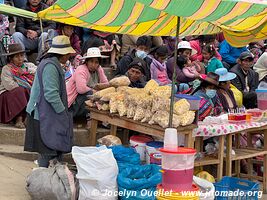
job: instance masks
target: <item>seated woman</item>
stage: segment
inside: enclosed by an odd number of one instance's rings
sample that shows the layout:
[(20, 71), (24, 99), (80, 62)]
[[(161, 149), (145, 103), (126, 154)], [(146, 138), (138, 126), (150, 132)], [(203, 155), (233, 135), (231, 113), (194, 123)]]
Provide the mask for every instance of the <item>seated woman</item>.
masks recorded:
[(73, 75), (69, 80), (67, 84), (68, 107), (73, 113), (74, 118), (77, 117), (87, 118), (89, 122), (88, 111), (85, 107), (85, 103), (88, 94), (92, 94), (96, 91), (95, 88), (101, 83), (108, 83), (108, 80), (105, 74), (103, 68), (99, 64), (102, 56), (98, 47), (88, 48), (86, 55), (81, 59), (85, 59), (85, 63), (77, 68)]
[(119, 51), (120, 53), (120, 48), (121, 48), (117, 41), (118, 39), (116, 35), (111, 33), (98, 31), (93, 31), (93, 35), (96, 37), (102, 39), (104, 43), (104, 45), (99, 47), (99, 48), (102, 53), (110, 55), (110, 67), (114, 69), (114, 71), (117, 67), (116, 62), (117, 55)]
[(125, 75), (128, 77), (131, 82), (131, 85), (130, 83), (129, 87), (138, 88), (144, 88), (146, 84), (145, 79), (146, 81), (145, 72), (146, 63), (143, 59), (136, 57), (136, 59), (135, 57), (131, 63), (130, 62), (129, 68)]
[(25, 128), (24, 121), (26, 112), (25, 111), (29, 99), (30, 91), (34, 79), (34, 75), (36, 71), (36, 66), (31, 63), (24, 63), (25, 54), (24, 56), (25, 51), (20, 44), (9, 44), (9, 53), (5, 54), (2, 54), (2, 56), (7, 56), (8, 64), (4, 66), (1, 73), (0, 92), (0, 113), (1, 111), (0, 120), (1, 123), (8, 123), (15, 119), (15, 126), (19, 128)]
[(196, 96), (201, 97), (199, 112), (199, 120), (203, 121), (205, 117), (210, 116), (215, 116), (219, 115), (222, 111), (222, 105), (219, 98), (217, 94), (216, 95), (219, 83), (219, 75), (216, 74), (212, 72), (211, 72), (206, 75), (207, 74), (202, 74), (199, 76), (201, 81), (201, 83), (199, 87), (194, 91), (193, 95)]
[(235, 98), (234, 99), (234, 94), (230, 88), (231, 83), (230, 81), (234, 79), (236, 76), (236, 74), (229, 72), (228, 71), (226, 68), (220, 68), (216, 70), (215, 69), (215, 73), (219, 75), (219, 87), (217, 91), (217, 95), (218, 95), (223, 107), (224, 111), (227, 112), (232, 109), (236, 109), (237, 108), (237, 104)]

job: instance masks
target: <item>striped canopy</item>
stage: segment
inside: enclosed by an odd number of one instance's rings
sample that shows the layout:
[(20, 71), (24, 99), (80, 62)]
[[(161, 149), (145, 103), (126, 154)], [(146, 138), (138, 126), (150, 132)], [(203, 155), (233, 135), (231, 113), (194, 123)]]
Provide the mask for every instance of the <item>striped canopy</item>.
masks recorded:
[(21, 9), (11, 6), (3, 4), (0, 4), (0, 14), (14, 15), (16, 16), (28, 18), (37, 19), (37, 14), (33, 12), (28, 11)]
[(267, 0), (58, 0), (54, 5), (45, 10), (38, 13), (38, 17), (59, 22), (88, 28), (103, 31), (116, 33), (137, 35), (174, 36), (177, 25), (177, 16), (181, 17), (180, 36), (193, 35), (213, 34), (223, 31), (225, 37), (231, 45), (239, 47), (244, 46), (252, 41), (267, 39)]

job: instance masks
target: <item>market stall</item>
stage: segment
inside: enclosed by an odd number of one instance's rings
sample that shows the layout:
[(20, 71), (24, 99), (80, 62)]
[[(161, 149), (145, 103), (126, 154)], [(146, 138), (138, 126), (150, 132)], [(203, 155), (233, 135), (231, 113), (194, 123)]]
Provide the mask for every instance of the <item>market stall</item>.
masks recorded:
[[(203, 137), (212, 137), (217, 136), (221, 137), (226, 136), (226, 153), (224, 157), (224, 161), (226, 162), (226, 176), (230, 176), (235, 175), (239, 177), (246, 177), (251, 179), (255, 179), (263, 181), (263, 188), (264, 192), (267, 192), (267, 184), (266, 180), (267, 172), (267, 121), (262, 120), (258, 122), (254, 121), (247, 123), (230, 123), (226, 121), (220, 124), (214, 123), (199, 123), (198, 128), (194, 129), (193, 135), (196, 139), (197, 143), (202, 144)], [(263, 156), (263, 177), (256, 176), (252, 174), (253, 158), (256, 158), (258, 156)], [(264, 147), (261, 149), (257, 149), (254, 147), (252, 147), (252, 139), (251, 134), (256, 133), (260, 133), (264, 135)], [(244, 174), (240, 173), (240, 160), (248, 158), (248, 167), (249, 169), (248, 174)], [(247, 134), (248, 142), (248, 147), (242, 148), (240, 145), (240, 134)], [(233, 174), (232, 163), (235, 160), (235, 171)], [(235, 138), (235, 142), (233, 145), (233, 136)], [(220, 144), (223, 141), (219, 140)], [(234, 155), (232, 154), (234, 149)]]
[[(164, 136), (164, 129), (158, 125), (150, 125), (147, 123), (141, 123), (143, 122), (133, 120), (126, 117), (121, 117), (117, 114), (111, 114), (107, 111), (100, 111), (94, 108), (90, 108), (90, 112), (92, 120), (90, 132), (91, 136), (91, 141), (95, 144), (91, 144), (95, 146), (96, 142), (97, 127), (99, 121), (109, 123), (111, 126), (110, 134), (112, 135), (116, 135), (117, 131), (117, 127), (119, 127), (124, 128), (128, 130), (132, 130), (137, 132), (142, 133), (149, 135), (163, 138)], [(177, 127), (177, 132), (185, 136), (185, 146), (193, 148), (194, 146), (194, 139), (192, 135), (194, 130), (197, 126), (196, 124), (192, 124), (190, 125)]]

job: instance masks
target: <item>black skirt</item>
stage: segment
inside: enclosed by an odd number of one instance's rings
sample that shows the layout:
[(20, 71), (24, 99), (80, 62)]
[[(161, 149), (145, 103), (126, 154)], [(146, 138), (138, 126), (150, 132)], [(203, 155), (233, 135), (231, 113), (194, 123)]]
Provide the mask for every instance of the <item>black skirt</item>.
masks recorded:
[(33, 114), (31, 115), (27, 114), (27, 123), (26, 130), (24, 147), (24, 151), (35, 152), (37, 152), (41, 154), (53, 155), (57, 155), (58, 153), (58, 152), (49, 148), (43, 143), (40, 133), (40, 124), (39, 120), (35, 120), (33, 116), (34, 116)]

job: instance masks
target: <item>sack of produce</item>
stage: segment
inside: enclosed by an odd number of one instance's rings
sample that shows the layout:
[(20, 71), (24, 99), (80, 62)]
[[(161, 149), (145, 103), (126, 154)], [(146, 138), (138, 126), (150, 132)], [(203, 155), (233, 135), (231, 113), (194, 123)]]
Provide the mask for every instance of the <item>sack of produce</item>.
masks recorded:
[(108, 82), (110, 83), (109, 84), (114, 87), (125, 86), (129, 86), (131, 82), (130, 81), (128, 77), (126, 76), (122, 76), (114, 78)]

